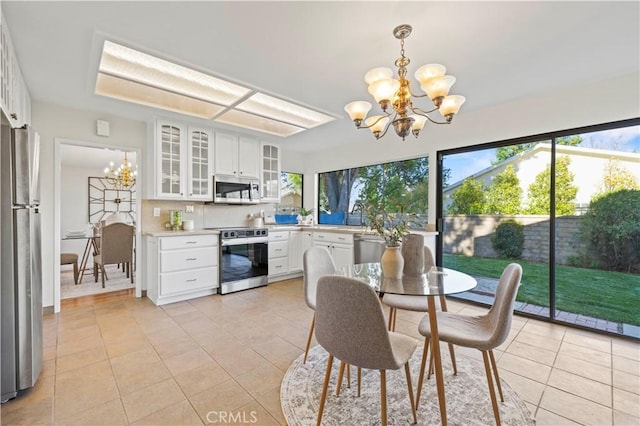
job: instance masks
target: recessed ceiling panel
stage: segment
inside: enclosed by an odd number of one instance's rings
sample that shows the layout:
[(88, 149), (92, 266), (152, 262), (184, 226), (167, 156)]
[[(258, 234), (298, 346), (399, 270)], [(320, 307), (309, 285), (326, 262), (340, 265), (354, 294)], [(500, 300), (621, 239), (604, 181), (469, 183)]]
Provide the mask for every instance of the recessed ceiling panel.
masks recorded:
[(285, 137), (290, 136), (305, 130), (304, 128), (298, 127), (260, 116), (251, 114), (241, 111), (233, 110), (229, 110), (215, 119), (215, 121), (258, 131), (274, 135)]
[(210, 119), (225, 108), (224, 107), (168, 91), (149, 86), (139, 83), (105, 74), (99, 73), (97, 79), (95, 93), (101, 95), (148, 106), (193, 116), (206, 119)]
[(237, 105), (236, 109), (263, 116), (273, 118), (279, 121), (289, 123), (306, 128), (311, 128), (333, 121), (335, 118), (299, 105), (286, 101), (261, 93), (256, 93), (246, 100)]

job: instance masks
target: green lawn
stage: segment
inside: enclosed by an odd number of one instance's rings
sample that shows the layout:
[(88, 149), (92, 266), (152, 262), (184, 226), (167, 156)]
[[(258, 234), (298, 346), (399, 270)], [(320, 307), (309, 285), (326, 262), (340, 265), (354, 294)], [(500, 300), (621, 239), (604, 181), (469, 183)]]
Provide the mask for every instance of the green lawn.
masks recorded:
[[(556, 308), (559, 310), (627, 324), (640, 325), (640, 275), (564, 266), (556, 266)], [(517, 300), (541, 306), (549, 306), (549, 264), (517, 260), (523, 269), (522, 282), (518, 292)], [(471, 275), (493, 278), (499, 278), (503, 270), (512, 260), (471, 257), (460, 255), (444, 255), (443, 266), (462, 271)]]

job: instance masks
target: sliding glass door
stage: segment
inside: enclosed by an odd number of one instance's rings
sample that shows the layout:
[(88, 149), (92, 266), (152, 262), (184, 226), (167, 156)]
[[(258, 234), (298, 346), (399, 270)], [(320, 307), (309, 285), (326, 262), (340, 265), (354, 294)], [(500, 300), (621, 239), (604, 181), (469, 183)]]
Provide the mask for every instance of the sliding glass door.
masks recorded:
[(540, 137), (518, 139), (439, 153), (439, 170), (438, 219), (441, 226), (440, 258), (443, 266), (458, 269), (476, 277), (479, 284), (474, 291), (458, 295), (462, 298), (489, 305), (493, 302), (495, 287), (501, 272), (508, 263), (517, 262), (523, 266), (523, 280), (517, 296), (516, 310), (556, 321), (640, 338), (640, 318), (636, 304), (640, 297), (640, 132), (639, 119), (625, 122), (551, 134)]

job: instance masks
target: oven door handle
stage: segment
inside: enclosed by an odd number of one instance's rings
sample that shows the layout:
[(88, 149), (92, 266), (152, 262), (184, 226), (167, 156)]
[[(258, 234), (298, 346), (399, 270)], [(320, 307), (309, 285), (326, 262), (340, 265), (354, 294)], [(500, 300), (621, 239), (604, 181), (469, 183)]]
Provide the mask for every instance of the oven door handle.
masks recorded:
[(225, 239), (221, 240), (221, 246), (226, 246), (241, 245), (252, 244), (267, 243), (268, 239), (264, 237), (250, 237), (248, 238), (243, 238), (229, 239), (225, 240)]

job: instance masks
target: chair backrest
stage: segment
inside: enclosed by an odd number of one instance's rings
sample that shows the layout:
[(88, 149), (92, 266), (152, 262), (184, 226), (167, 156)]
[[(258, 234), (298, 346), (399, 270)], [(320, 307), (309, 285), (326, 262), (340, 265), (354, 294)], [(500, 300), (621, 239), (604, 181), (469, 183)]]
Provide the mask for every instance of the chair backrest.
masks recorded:
[(487, 315), (493, 328), (493, 333), (487, 344), (491, 348), (495, 348), (505, 341), (510, 331), (515, 301), (522, 276), (522, 269), (520, 265), (516, 263), (511, 263), (504, 269), (497, 286), (494, 302)]
[(381, 304), (375, 291), (365, 282), (352, 278), (335, 275), (321, 277), (318, 283), (318, 289), (316, 301), (316, 338), (321, 346), (328, 352), (340, 360), (359, 367), (380, 370), (385, 369), (396, 369), (400, 366), (394, 356)]
[(112, 223), (101, 228), (100, 245), (99, 253), (103, 264), (108, 264), (128, 262), (132, 262), (133, 241), (134, 233), (134, 226), (121, 223)]
[(336, 268), (333, 258), (327, 249), (323, 247), (311, 247), (304, 252), (303, 257), (303, 285), (306, 303), (310, 308), (315, 309), (316, 301), (316, 289), (318, 280), (321, 276), (335, 274)]

